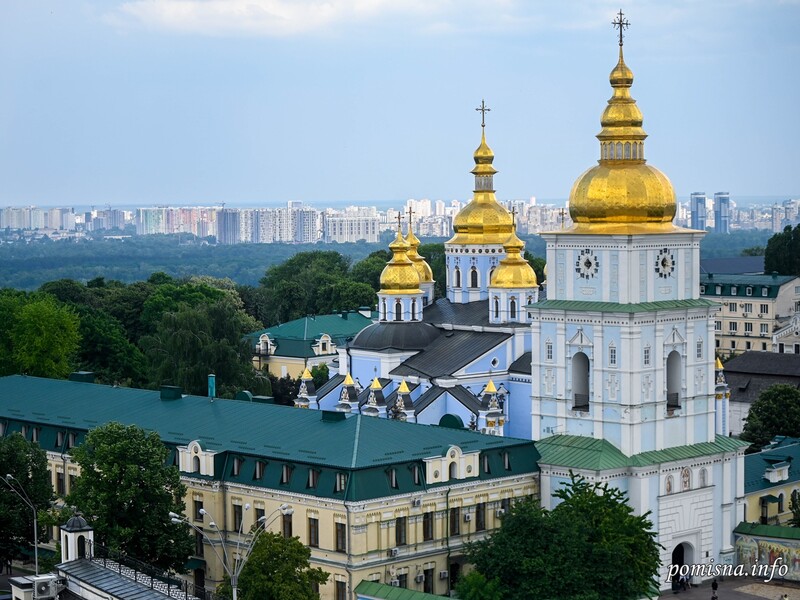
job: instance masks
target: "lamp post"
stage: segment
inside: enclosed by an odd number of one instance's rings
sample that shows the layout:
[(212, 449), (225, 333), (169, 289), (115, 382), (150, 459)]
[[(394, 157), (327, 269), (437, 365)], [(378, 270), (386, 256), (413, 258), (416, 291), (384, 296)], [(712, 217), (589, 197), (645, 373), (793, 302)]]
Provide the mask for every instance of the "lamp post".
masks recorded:
[[(200, 513), (204, 518), (207, 514), (210, 519), (208, 525), (217, 535), (222, 548), (222, 556), (217, 550), (212, 539), (208, 537), (205, 530), (199, 528), (186, 517), (173, 512), (168, 513), (173, 524), (183, 523), (189, 526), (207, 541), (222, 565), (225, 572), (230, 577), (233, 600), (238, 600), (238, 579), (259, 535), (267, 529), (279, 514), (290, 515), (294, 512), (291, 506), (284, 503), (268, 515), (262, 516), (256, 521), (256, 525), (252, 531), (248, 533), (248, 539), (243, 543), (242, 539), (243, 535), (244, 513), (242, 516), (237, 534), (236, 548), (231, 560), (226, 548), (227, 544), (223, 532), (217, 525), (212, 515), (204, 509), (200, 509)], [(244, 504), (244, 512), (250, 510), (250, 504)]]
[[(11, 474), (7, 474), (2, 480), (10, 490), (16, 494), (33, 512), (34, 534), (34, 546), (35, 568), (35, 573), (38, 577), (39, 572), (38, 551), (38, 527), (37, 512), (36, 508), (25, 491), (21, 483)], [(12, 482), (17, 482), (17, 487), (13, 486)]]

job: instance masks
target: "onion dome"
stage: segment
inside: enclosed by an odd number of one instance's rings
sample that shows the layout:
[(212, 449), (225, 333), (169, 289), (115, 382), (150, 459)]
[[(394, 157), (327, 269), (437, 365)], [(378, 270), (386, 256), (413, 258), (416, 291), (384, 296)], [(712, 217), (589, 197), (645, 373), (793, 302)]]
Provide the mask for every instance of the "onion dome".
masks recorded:
[(420, 283), (420, 276), (414, 264), (408, 256), (410, 246), (403, 236), (398, 223), (398, 230), (395, 240), (389, 244), (389, 248), (392, 252), (393, 256), (381, 273), (380, 279), (381, 293), (386, 294), (421, 294)]
[(602, 130), (597, 136), (601, 148), (599, 164), (589, 169), (578, 178), (571, 191), (569, 202), (570, 215), (574, 223), (573, 231), (592, 233), (671, 231), (676, 229), (672, 222), (676, 212), (676, 199), (674, 190), (669, 180), (661, 171), (647, 164), (644, 158), (644, 140), (647, 136), (642, 128), (643, 116), (629, 92), (633, 82), (633, 74), (624, 61), (622, 47), (620, 43), (619, 60), (609, 77), (613, 92), (601, 119)]
[(473, 198), (456, 216), (453, 223), (455, 234), (447, 243), (464, 245), (469, 244), (501, 244), (507, 240), (512, 233), (513, 223), (512, 214), (497, 201), (493, 187), (493, 175), (498, 172), (492, 166), (494, 154), (486, 142), (484, 129), (481, 142), (474, 154), (475, 168), (471, 171), (475, 176), (475, 186)]
[(405, 238), (410, 247), (407, 253), (408, 258), (411, 260), (419, 276), (420, 283), (430, 283), (434, 282), (432, 269), (422, 256), (418, 253), (418, 249), (421, 243), (412, 230), (411, 220), (409, 220), (408, 234)]
[(537, 277), (533, 269), (528, 262), (522, 255), (524, 244), (514, 232), (508, 240), (503, 245), (506, 256), (502, 259), (492, 275), (489, 287), (496, 288), (534, 288), (538, 287)]

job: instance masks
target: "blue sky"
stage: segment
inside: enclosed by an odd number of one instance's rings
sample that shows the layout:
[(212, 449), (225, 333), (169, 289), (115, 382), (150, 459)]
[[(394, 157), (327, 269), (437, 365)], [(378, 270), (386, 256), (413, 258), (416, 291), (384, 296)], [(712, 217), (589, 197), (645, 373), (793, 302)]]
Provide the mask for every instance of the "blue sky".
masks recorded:
[(632, 92), (644, 114), (647, 160), (670, 176), (681, 201), (692, 191), (729, 191), (733, 196), (800, 196), (800, 0), (603, 1), (465, 0), (0, 0), (0, 205), (276, 203), (287, 201), (373, 203), (411, 198), (468, 199), (472, 190), (472, 154), (480, 139), (480, 115), (474, 111), (484, 97), (493, 111), (487, 115), (487, 138), (496, 155), (496, 186), (499, 198), (565, 199), (575, 179), (597, 160), (599, 119), (611, 91), (607, 80), (619, 50), (611, 21), (621, 7), (631, 24), (625, 39), (625, 60), (636, 75)]

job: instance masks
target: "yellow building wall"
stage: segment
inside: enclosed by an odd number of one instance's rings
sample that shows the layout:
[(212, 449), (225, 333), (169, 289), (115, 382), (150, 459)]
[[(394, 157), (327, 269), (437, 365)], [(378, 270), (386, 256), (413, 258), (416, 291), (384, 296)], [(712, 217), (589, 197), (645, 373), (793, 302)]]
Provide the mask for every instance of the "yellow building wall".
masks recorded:
[(770, 519), (769, 524), (784, 524), (790, 520), (792, 516), (790, 508), (792, 490), (798, 490), (800, 493), (800, 483), (796, 482), (791, 482), (784, 485), (777, 485), (766, 490), (761, 490), (745, 496), (746, 506), (746, 521), (759, 523), (762, 515), (761, 497), (768, 495), (772, 495), (776, 497), (783, 495), (783, 510), (780, 512), (778, 503), (768, 503), (767, 510), (767, 518)]

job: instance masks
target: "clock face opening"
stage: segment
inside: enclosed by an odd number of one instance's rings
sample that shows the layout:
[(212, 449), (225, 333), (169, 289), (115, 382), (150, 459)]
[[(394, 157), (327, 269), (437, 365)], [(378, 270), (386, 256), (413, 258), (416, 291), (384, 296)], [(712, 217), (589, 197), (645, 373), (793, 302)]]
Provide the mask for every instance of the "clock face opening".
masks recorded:
[(598, 259), (590, 249), (583, 249), (575, 263), (575, 270), (579, 277), (586, 279), (589, 279), (595, 276), (598, 271), (599, 265)]
[(655, 270), (659, 277), (665, 278), (670, 277), (674, 270), (674, 257), (668, 248), (664, 248), (659, 253), (655, 262)]

